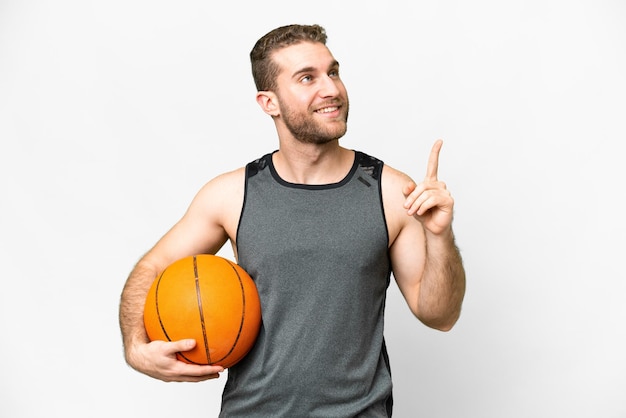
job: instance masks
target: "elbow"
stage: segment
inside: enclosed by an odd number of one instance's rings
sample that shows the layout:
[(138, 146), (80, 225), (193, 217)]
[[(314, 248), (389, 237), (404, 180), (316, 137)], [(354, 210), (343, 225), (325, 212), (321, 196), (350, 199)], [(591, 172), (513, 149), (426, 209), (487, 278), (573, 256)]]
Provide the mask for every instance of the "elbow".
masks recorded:
[(430, 328), (443, 332), (448, 332), (452, 330), (458, 321), (460, 317), (460, 310), (450, 315), (430, 316), (427, 317), (422, 315), (417, 315), (417, 318), (425, 325)]
[[(431, 297), (418, 298), (418, 302), (415, 306), (414, 313), (417, 318), (425, 325), (430, 328), (444, 332), (450, 331), (456, 324), (460, 318), (465, 292), (464, 276), (461, 284), (456, 286), (451, 290), (442, 295), (435, 293), (434, 297), (431, 292)], [(423, 294), (418, 295), (423, 297)]]
[(443, 332), (448, 332), (452, 330), (456, 322), (436, 323), (432, 322), (428, 322), (422, 321), (426, 326), (432, 329)]
[(431, 328), (442, 332), (447, 332), (451, 331), (454, 327), (456, 323), (456, 319), (455, 321), (445, 322), (447, 323), (438, 324), (431, 326)]

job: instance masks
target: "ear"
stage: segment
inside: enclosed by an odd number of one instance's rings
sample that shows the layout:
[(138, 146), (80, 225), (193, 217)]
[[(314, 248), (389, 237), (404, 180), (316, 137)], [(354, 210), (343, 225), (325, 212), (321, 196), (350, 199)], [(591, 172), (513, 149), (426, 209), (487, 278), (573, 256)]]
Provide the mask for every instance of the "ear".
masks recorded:
[(271, 91), (259, 91), (256, 95), (257, 102), (263, 111), (270, 116), (275, 117), (280, 114), (280, 108), (278, 102), (277, 97), (275, 93)]

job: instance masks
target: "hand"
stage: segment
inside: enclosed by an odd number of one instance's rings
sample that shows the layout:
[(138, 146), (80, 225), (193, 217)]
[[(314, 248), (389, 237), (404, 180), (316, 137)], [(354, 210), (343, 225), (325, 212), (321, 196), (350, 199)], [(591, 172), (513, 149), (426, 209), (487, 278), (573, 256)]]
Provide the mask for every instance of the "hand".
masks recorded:
[(129, 364), (137, 370), (152, 377), (168, 382), (198, 382), (219, 377), (219, 373), (224, 371), (224, 367), (218, 366), (189, 364), (177, 359), (176, 353), (192, 350), (196, 343), (192, 338), (173, 342), (157, 341), (153, 341), (149, 343), (137, 344), (132, 351), (128, 353), (127, 358)]
[(426, 230), (437, 235), (441, 234), (449, 230), (452, 222), (454, 201), (451, 195), (447, 189), (445, 183), (439, 181), (437, 175), (439, 154), (444, 141), (438, 139), (433, 146), (431, 151), (427, 168), (427, 173), (423, 182), (417, 185), (411, 181), (402, 189), (406, 199), (403, 207), (407, 210), (408, 215), (413, 216), (420, 221)]

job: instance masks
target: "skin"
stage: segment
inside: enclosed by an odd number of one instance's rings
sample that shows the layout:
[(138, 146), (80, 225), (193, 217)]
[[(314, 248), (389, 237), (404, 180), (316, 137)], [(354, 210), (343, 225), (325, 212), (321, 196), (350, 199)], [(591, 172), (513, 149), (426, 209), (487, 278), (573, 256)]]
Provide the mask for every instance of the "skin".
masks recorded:
[[(385, 165), (382, 174), (382, 193), (389, 234), (389, 248), (394, 276), (400, 290), (414, 315), (427, 326), (444, 331), (450, 330), (459, 318), (465, 290), (465, 275), (452, 230), (454, 201), (445, 184), (438, 179), (438, 162), (442, 144), (441, 140), (435, 142), (429, 157), (426, 174), (422, 182), (416, 183), (408, 175)], [(279, 149), (274, 155), (273, 162), (280, 176), (288, 182), (304, 184), (326, 184), (338, 182), (349, 172), (354, 160), (354, 152), (339, 145), (339, 139), (346, 131), (349, 102), (346, 89), (339, 75), (339, 65), (325, 45), (318, 43), (303, 42), (275, 51), (273, 57), (282, 70), (278, 77), (276, 91), (258, 91), (256, 98), (261, 109), (273, 118), (278, 133)], [(149, 287), (158, 274), (174, 261), (187, 256), (204, 253), (214, 254), (229, 240), (236, 255), (236, 231), (243, 202), (245, 171), (244, 167), (218, 176), (202, 187), (183, 216), (136, 265), (127, 280), (121, 297), (120, 320), (127, 362), (138, 371), (164, 381), (200, 381), (218, 377), (223, 370), (220, 366), (203, 366), (187, 364), (176, 359), (175, 353), (192, 349), (196, 341), (186, 340), (173, 342), (149, 341), (143, 325), (143, 306)]]

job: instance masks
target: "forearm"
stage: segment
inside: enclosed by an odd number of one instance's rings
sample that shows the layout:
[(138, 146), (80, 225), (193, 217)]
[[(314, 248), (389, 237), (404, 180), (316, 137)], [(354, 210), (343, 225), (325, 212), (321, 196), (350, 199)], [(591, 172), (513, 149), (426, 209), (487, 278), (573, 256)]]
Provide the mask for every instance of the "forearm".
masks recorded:
[(461, 307), (465, 292), (465, 273), (460, 253), (455, 243), (453, 231), (451, 227), (446, 233), (436, 235), (426, 231), (426, 258), (424, 274), (421, 282), (418, 302), (421, 321), (430, 327), (445, 331), (451, 329), (460, 316)]
[(129, 357), (130, 351), (136, 342), (145, 343), (149, 341), (148, 337), (145, 330), (143, 319), (143, 310), (147, 293), (158, 272), (149, 264), (144, 261), (140, 261), (135, 267), (129, 276), (122, 292), (119, 313), (119, 319), (125, 351), (126, 359), (131, 364)]

